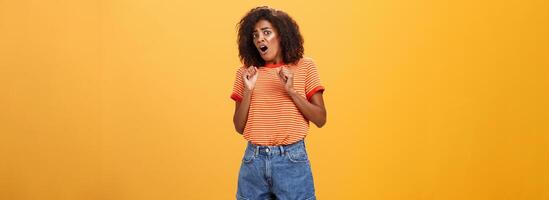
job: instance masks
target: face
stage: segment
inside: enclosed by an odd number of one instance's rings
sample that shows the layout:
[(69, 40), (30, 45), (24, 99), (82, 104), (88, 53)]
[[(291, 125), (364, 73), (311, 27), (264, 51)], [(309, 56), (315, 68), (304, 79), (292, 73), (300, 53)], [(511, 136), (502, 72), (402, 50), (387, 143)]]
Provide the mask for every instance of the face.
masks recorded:
[(259, 20), (255, 25), (252, 35), (254, 44), (262, 58), (264, 59), (266, 63), (277, 63), (282, 62), (281, 50), (280, 45), (279, 38), (278, 34), (270, 22), (266, 20)]

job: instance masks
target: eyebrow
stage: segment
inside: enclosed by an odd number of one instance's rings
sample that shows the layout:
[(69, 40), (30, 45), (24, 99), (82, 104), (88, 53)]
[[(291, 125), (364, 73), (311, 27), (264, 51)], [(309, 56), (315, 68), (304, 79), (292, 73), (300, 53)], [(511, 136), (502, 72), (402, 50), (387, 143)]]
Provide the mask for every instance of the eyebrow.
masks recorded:
[[(260, 30), (264, 30), (271, 29), (271, 27), (262, 27), (264, 28), (260, 28)], [(257, 30), (255, 30), (252, 32), (257, 32)]]

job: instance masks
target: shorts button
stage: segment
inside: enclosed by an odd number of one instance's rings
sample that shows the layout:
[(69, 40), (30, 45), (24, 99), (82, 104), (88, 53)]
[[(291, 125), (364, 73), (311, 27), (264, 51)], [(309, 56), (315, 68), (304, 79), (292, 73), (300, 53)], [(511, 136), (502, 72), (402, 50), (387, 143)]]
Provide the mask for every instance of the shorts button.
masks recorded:
[(267, 152), (269, 152), (269, 148), (268, 148), (264, 150)]

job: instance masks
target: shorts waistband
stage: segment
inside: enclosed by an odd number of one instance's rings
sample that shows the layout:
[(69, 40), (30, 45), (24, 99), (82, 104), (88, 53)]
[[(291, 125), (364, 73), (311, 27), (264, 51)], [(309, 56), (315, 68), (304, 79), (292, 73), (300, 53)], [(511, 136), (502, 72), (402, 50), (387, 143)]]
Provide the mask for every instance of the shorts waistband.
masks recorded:
[(248, 144), (247, 148), (255, 153), (255, 155), (260, 154), (269, 154), (267, 155), (274, 154), (278, 154), (283, 155), (286, 151), (290, 151), (293, 149), (304, 148), (305, 146), (304, 141), (303, 139), (294, 143), (286, 145), (268, 146), (263, 146), (254, 144), (250, 142), (248, 142)]

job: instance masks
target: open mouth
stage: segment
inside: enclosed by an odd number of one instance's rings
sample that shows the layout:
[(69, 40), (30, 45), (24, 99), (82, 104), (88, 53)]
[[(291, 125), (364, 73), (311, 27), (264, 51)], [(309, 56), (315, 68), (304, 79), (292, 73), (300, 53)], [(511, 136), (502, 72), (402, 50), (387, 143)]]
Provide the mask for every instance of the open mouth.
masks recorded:
[(269, 48), (265, 45), (261, 45), (260, 44), (259, 49), (261, 52), (261, 53), (265, 53), (268, 49)]

